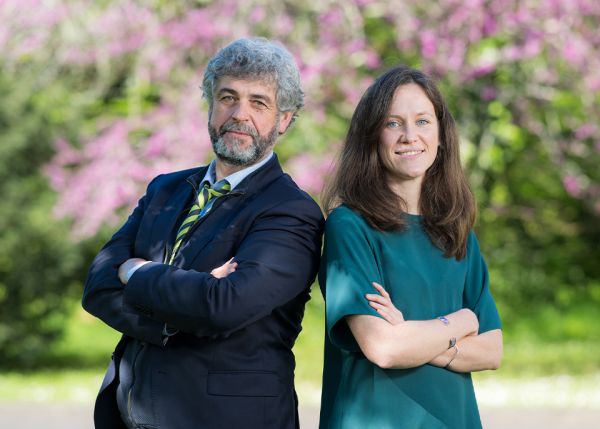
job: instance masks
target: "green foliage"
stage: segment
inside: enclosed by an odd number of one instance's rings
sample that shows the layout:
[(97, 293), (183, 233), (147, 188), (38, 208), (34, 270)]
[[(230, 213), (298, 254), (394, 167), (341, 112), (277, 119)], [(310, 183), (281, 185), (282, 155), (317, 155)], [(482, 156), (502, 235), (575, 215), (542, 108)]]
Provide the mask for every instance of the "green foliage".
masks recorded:
[(42, 354), (38, 355), (34, 367), (48, 370), (55, 369), (75, 368), (82, 369), (104, 369), (110, 360), (111, 353), (114, 349), (120, 337), (119, 333), (84, 311), (81, 307), (79, 301), (70, 300), (67, 307), (69, 316), (64, 326), (64, 330), (61, 336), (46, 348)]
[(2, 236), (0, 243), (0, 361), (4, 365), (29, 366), (45, 350), (49, 343), (58, 337), (68, 316), (69, 304), (74, 293), (80, 287), (82, 256), (75, 245), (68, 240), (69, 228), (68, 222), (55, 220), (52, 214), (55, 198), (41, 169), (53, 154), (52, 143), (55, 137), (53, 132), (58, 124), (55, 118), (54, 105), (46, 102), (48, 95), (59, 88), (46, 88), (43, 96), (37, 94), (36, 82), (26, 74), (16, 77), (10, 77), (0, 72), (0, 92), (3, 98), (0, 106), (0, 229)]
[[(598, 312), (596, 303), (578, 301), (563, 307), (546, 305), (534, 306), (530, 305), (528, 311), (522, 307), (517, 311), (510, 311), (503, 304), (500, 311), (505, 315), (503, 322), (504, 344), (504, 356), (501, 368), (498, 372), (483, 376), (497, 378), (541, 377), (558, 374), (584, 376), (600, 373), (600, 326), (597, 322)], [(323, 365), (324, 303), (318, 287), (314, 286), (312, 293), (312, 298), (307, 306), (302, 331), (294, 348), (297, 364), (296, 379), (320, 385)]]
[[(492, 289), (500, 305), (507, 337), (506, 372), (525, 362), (562, 371), (561, 362), (583, 362), (585, 348), (596, 351), (597, 338), (585, 330), (594, 322), (590, 315), (600, 304), (600, 229), (599, 146), (596, 122), (600, 104), (600, 93), (592, 90), (598, 45), (586, 44), (597, 25), (597, 14), (584, 17), (583, 9), (564, 7), (565, 25), (557, 26), (549, 7), (506, 2), (506, 7), (485, 3), (466, 11), (453, 0), (425, 7), (418, 2), (404, 2), (403, 8), (389, 2), (331, 2), (321, 4), (266, 1), (256, 5), (194, 1), (125, 2), (106, 0), (99, 3), (68, 2), (64, 18), (54, 17), (53, 5), (39, 5), (45, 24), (26, 19), (30, 14), (26, 7), (0, 8), (10, 36), (0, 66), (0, 155), (0, 361), (5, 365), (60, 365), (73, 361), (82, 366), (100, 364), (114, 337), (92, 344), (83, 339), (87, 328), (93, 337), (106, 338), (85, 320), (59, 340), (91, 258), (128, 209), (152, 174), (189, 160), (191, 152), (203, 159), (210, 146), (205, 131), (189, 124), (206, 124), (205, 108), (194, 101), (189, 84), (198, 81), (206, 60), (217, 47), (242, 34), (263, 35), (281, 40), (302, 62), (308, 105), (276, 150), (298, 183), (325, 172), (328, 160), (345, 134), (356, 101), (373, 77), (386, 68), (401, 63), (425, 69), (437, 78), (459, 126), (463, 156), (480, 208), (477, 232), (490, 269)], [(306, 311), (305, 327), (297, 344), (299, 378), (317, 379), (321, 363), (323, 303), (316, 289)], [(79, 220), (92, 213), (113, 221), (88, 242), (71, 243), (71, 223), (53, 218), (56, 196), (48, 187), (49, 176), (60, 193), (62, 214)], [(55, 155), (62, 174), (44, 174), (57, 140), (70, 142)], [(205, 12), (228, 33), (199, 27), (193, 16)], [(96, 192), (95, 180), (110, 167), (114, 188), (103, 182), (103, 192)], [(540, 359), (535, 352), (545, 340), (553, 350)], [(144, 42), (132, 49), (127, 35), (139, 35)], [(121, 205), (111, 205), (97, 195), (119, 198)], [(584, 48), (586, 62), (577, 62), (576, 48)], [(117, 155), (131, 148), (135, 149), (124, 163)], [(525, 55), (528, 39), (540, 50)], [(28, 37), (30, 33), (42, 39), (37, 49)], [(294, 167), (294, 159), (306, 155), (309, 160)], [(477, 35), (490, 19), (494, 28)], [(372, 54), (380, 68), (363, 60)], [(140, 185), (123, 198), (121, 191)], [(185, 35), (192, 37), (190, 44), (180, 44)], [(587, 358), (592, 368), (600, 367), (597, 361)], [(80, 169), (90, 174), (69, 176)], [(521, 13), (521, 8), (533, 8), (531, 14)], [(123, 126), (125, 133), (109, 132)], [(423, 35), (431, 36), (427, 48)]]
[(303, 329), (298, 338), (293, 350), (296, 360), (296, 380), (307, 381), (320, 385), (323, 366), (323, 355), (325, 324), (324, 320), (325, 306), (318, 284), (314, 284), (311, 293), (311, 298), (306, 307), (305, 314), (302, 325)]
[[(504, 318), (504, 357), (501, 369), (496, 373), (480, 376), (494, 378), (542, 377), (559, 374), (586, 376), (600, 373), (600, 327), (597, 323), (597, 309), (592, 303), (579, 302), (566, 309), (547, 306), (521, 313), (512, 319)], [(69, 368), (96, 374), (97, 379), (106, 366), (120, 334), (84, 311), (75, 300), (68, 303), (69, 315), (63, 337), (51, 345), (36, 360), (37, 373), (42, 382), (46, 371), (58, 371), (62, 373)], [(294, 347), (296, 362), (296, 380), (300, 383), (316, 386), (320, 386), (323, 363), (324, 325), (324, 302), (316, 284), (311, 293), (312, 297), (306, 308), (302, 331)], [(0, 398), (10, 393), (0, 391)], [(39, 373), (39, 368), (45, 369)]]
[[(486, 103), (479, 94), (466, 91), (461, 87), (447, 84), (444, 88), (461, 133), (463, 158), (478, 202), (479, 214), (476, 229), (490, 271), (492, 290), (504, 309), (502, 315), (509, 327), (521, 313), (532, 306), (575, 304), (577, 300), (588, 299), (600, 305), (594, 286), (600, 277), (599, 255), (596, 244), (600, 239), (600, 225), (598, 215), (585, 199), (577, 198), (566, 191), (563, 181), (568, 165), (557, 153), (553, 143), (531, 133), (524, 124), (539, 119), (538, 127), (561, 127), (554, 123), (550, 112), (554, 111), (561, 122), (581, 114), (585, 109), (580, 97), (560, 91), (551, 105), (524, 108), (523, 103), (535, 103), (517, 92), (522, 88), (517, 83), (525, 71), (517, 68), (507, 77), (507, 69), (487, 77), (487, 83), (504, 88), (497, 98)], [(585, 167), (585, 162), (577, 161), (577, 166)], [(548, 134), (560, 134), (560, 130), (553, 130)]]

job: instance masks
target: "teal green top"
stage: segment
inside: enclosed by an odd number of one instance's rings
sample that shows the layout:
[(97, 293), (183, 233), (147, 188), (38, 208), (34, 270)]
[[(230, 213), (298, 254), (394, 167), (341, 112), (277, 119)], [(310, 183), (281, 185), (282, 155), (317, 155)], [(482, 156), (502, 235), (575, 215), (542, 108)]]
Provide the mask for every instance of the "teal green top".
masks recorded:
[(377, 281), (390, 293), (393, 302), (407, 320), (428, 320), (468, 307), (478, 316), (480, 333), (501, 327), (499, 316), (489, 289), (487, 268), (481, 255), (475, 234), (471, 231), (467, 244), (467, 256), (460, 261), (442, 256), (443, 252), (434, 246), (422, 226), (420, 216), (407, 215), (408, 227), (402, 232), (379, 232), (370, 227), (362, 217), (343, 205), (333, 211), (327, 219), (325, 235), (325, 247), (319, 278), (326, 305), (325, 354), (320, 429), (465, 429), (482, 428), (470, 374), (457, 372), (427, 364), (409, 369), (382, 369), (365, 358), (344, 319), (347, 315), (364, 314), (380, 317), (364, 296), (368, 293), (377, 293), (370, 282)]

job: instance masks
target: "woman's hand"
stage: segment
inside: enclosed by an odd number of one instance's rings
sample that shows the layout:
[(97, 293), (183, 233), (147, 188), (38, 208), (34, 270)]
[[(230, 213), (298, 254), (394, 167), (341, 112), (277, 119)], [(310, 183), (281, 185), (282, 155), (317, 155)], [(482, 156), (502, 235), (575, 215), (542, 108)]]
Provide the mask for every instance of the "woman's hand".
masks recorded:
[(220, 279), (221, 278), (227, 277), (227, 276), (235, 271), (237, 267), (237, 262), (233, 262), (233, 256), (231, 259), (226, 262), (221, 266), (214, 269), (210, 272), (211, 275), (215, 277)]
[(367, 294), (366, 297), (369, 300), (369, 304), (388, 322), (393, 325), (396, 325), (405, 321), (402, 312), (397, 309), (392, 302), (389, 294), (382, 286), (375, 282), (371, 282), (373, 286), (380, 294)]

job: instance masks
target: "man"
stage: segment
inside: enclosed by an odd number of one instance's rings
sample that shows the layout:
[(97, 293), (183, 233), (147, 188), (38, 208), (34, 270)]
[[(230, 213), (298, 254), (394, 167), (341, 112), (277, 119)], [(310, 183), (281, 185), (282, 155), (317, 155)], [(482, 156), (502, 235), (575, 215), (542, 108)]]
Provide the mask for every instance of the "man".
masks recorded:
[(96, 402), (94, 417), (97, 428), (203, 428), (207, 429), (260, 428), (298, 428), (297, 401), (294, 389), (294, 359), (291, 349), (299, 332), (309, 288), (318, 269), (323, 223), (322, 213), (316, 203), (284, 174), (272, 150), (278, 136), (285, 132), (304, 103), (297, 66), (288, 51), (264, 39), (240, 39), (225, 47), (211, 59), (204, 74), (203, 89), (209, 104), (209, 132), (217, 159), (208, 166), (159, 176), (152, 181), (127, 221), (98, 254), (90, 269), (83, 297), (84, 308), (124, 335), (117, 346)]

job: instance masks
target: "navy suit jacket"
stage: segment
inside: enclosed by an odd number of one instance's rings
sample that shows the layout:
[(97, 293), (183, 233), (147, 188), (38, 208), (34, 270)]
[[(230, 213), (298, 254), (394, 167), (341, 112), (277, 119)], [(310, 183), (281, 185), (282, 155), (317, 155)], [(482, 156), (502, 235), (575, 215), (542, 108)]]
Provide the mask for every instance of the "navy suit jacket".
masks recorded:
[[(204, 167), (159, 176), (150, 183), (146, 193), (126, 222), (93, 260), (85, 286), (83, 305), (86, 310), (124, 334), (114, 353), (96, 402), (94, 417), (97, 428), (115, 429), (123, 426), (117, 406), (115, 392), (118, 381), (119, 360), (126, 345), (136, 342), (144, 347), (145, 364), (150, 367), (151, 402), (150, 406), (159, 428), (262, 428), (285, 429), (298, 428), (297, 401), (294, 389), (294, 357), (291, 350), (299, 331), (310, 287), (318, 270), (324, 220), (318, 205), (285, 174), (275, 157), (247, 177), (230, 193), (217, 199), (211, 211), (196, 224), (190, 238), (182, 245), (173, 265), (162, 264), (164, 257), (206, 171)], [(125, 287), (118, 279), (117, 268), (132, 256), (152, 261), (136, 271)], [(238, 262), (237, 270), (226, 278), (218, 279), (207, 273), (232, 257)], [(180, 331), (163, 346), (162, 330), (165, 323)]]

